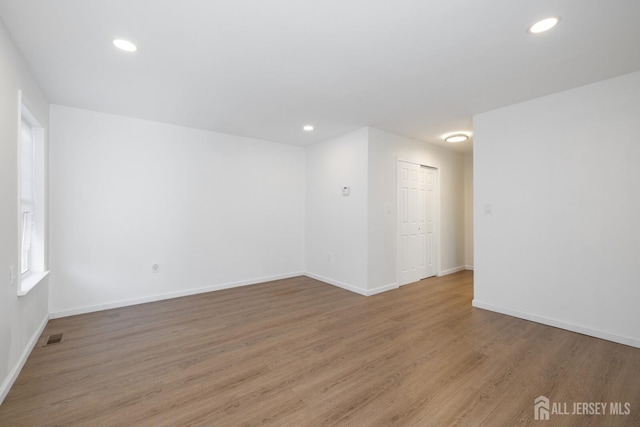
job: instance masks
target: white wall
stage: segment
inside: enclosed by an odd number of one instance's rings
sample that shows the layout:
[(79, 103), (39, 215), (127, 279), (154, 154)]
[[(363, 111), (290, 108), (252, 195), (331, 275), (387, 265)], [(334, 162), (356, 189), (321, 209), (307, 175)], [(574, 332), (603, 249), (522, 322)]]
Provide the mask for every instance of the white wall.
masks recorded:
[[(307, 147), (306, 204), (306, 271), (310, 276), (363, 294), (367, 288), (367, 235), (368, 165), (368, 128), (364, 129)], [(342, 186), (350, 186), (350, 196), (342, 196)]]
[(392, 134), (378, 129), (369, 129), (369, 194), (368, 211), (369, 225), (368, 286), (370, 290), (387, 289), (394, 286), (397, 281), (397, 246), (396, 233), (397, 223), (396, 196), (397, 179), (396, 175), (397, 159), (413, 162), (438, 168), (441, 231), (437, 262), (439, 265), (438, 274), (444, 274), (464, 269), (464, 247), (465, 243), (464, 226), (464, 166), (462, 154), (445, 148)]
[(466, 269), (473, 269), (474, 265), (474, 254), (473, 250), (474, 246), (473, 233), (473, 153), (467, 153), (464, 157), (464, 192), (465, 206), (464, 211), (465, 233), (465, 253), (464, 260)]
[[(304, 268), (304, 239), (305, 159), (304, 148), (57, 106), (51, 106), (51, 313), (56, 316), (180, 295), (301, 274)], [(160, 273), (151, 273), (152, 265), (158, 263)]]
[(48, 279), (45, 279), (25, 296), (17, 297), (17, 282), (11, 285), (9, 271), (11, 265), (15, 266), (18, 275), (20, 267), (18, 199), (18, 143), (19, 121), (19, 90), (23, 91), (23, 101), (43, 126), (48, 126), (48, 104), (14, 45), (4, 26), (0, 20), (0, 201), (0, 280), (0, 402), (4, 399), (47, 319), (48, 293)]
[[(627, 75), (486, 113), (474, 117), (475, 229), (475, 305), (620, 342), (640, 346), (640, 225), (640, 146), (638, 132), (640, 113), (640, 72)], [(483, 208), (492, 204), (493, 215), (483, 214)]]

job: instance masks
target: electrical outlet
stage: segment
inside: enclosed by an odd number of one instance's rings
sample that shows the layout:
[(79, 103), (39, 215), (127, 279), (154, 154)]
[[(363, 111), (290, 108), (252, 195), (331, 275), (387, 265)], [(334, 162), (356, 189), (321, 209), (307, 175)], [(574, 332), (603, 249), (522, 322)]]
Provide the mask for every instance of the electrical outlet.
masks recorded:
[(12, 286), (15, 282), (16, 277), (15, 274), (15, 266), (13, 265), (11, 265), (9, 269), (10, 271), (10, 285)]
[(327, 256), (327, 262), (330, 263), (331, 263), (332, 259), (332, 257), (329, 253)]
[(152, 273), (158, 273), (159, 271), (159, 266), (158, 264), (154, 264), (153, 266), (152, 264)]

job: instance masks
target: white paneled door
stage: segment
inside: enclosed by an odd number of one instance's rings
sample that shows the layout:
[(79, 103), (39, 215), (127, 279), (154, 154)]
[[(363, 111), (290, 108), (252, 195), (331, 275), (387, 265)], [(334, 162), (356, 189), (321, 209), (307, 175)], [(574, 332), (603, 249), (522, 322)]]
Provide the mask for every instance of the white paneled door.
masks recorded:
[(398, 160), (398, 174), (397, 178), (398, 186), (398, 229), (399, 233), (398, 252), (399, 285), (403, 285), (421, 280), (435, 275), (435, 189), (436, 169)]

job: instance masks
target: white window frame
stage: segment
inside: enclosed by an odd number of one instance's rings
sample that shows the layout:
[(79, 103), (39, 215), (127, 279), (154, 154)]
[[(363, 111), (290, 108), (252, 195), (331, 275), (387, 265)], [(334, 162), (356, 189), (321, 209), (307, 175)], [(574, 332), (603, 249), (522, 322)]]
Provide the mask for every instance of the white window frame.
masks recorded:
[[(45, 129), (24, 104), (20, 92), (18, 151), (19, 155), (18, 168), (18, 187), (19, 207), (18, 211), (19, 221), (20, 275), (17, 292), (19, 296), (25, 295), (48, 275), (46, 254), (47, 242), (47, 218), (46, 159), (46, 152)], [(32, 144), (30, 148), (23, 149), (23, 144)], [(31, 189), (23, 192), (23, 187), (29, 185)], [(31, 140), (26, 139), (31, 135)]]

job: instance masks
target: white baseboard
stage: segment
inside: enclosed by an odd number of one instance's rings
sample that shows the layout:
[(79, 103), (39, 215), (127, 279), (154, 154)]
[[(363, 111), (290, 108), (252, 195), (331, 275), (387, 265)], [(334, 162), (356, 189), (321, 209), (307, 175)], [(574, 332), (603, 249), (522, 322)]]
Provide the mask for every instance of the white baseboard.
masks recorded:
[(18, 360), (0, 387), (0, 405), (3, 402), (17, 378), (39, 338), (47, 324), (49, 317), (45, 315), (40, 325), (28, 342)]
[(463, 266), (459, 266), (454, 268), (441, 271), (437, 276), (439, 277), (444, 276), (451, 274), (452, 274), (465, 270), (465, 267)]
[(51, 312), (49, 318), (53, 319), (94, 312), (157, 301), (175, 298), (237, 287), (246, 286), (306, 275), (302, 272), (296, 272), (285, 274), (265, 277), (228, 283), (209, 286), (162, 294), (158, 294), (145, 297), (125, 300), (121, 300), (108, 303), (62, 310)]
[(465, 265), (464, 269), (466, 270), (470, 270), (472, 271), (474, 270), (474, 266), (472, 265)]
[(379, 287), (372, 289), (366, 291), (366, 295), (369, 296), (389, 291), (394, 289), (398, 289), (399, 287), (397, 282), (395, 282), (390, 284)]
[(398, 288), (398, 284), (394, 282), (390, 284), (379, 287), (372, 289), (364, 289), (351, 285), (335, 280), (316, 274), (307, 272), (303, 273), (308, 277), (352, 292), (365, 296), (370, 296), (381, 293)]
[(342, 288), (361, 295), (367, 296), (367, 290), (335, 280), (319, 275), (305, 271), (304, 275), (310, 278), (324, 282), (328, 284)]
[(634, 347), (640, 348), (640, 339), (623, 336), (586, 327), (559, 320), (507, 308), (492, 305), (474, 299), (472, 302), (473, 307), (487, 310), (515, 317), (574, 332)]

